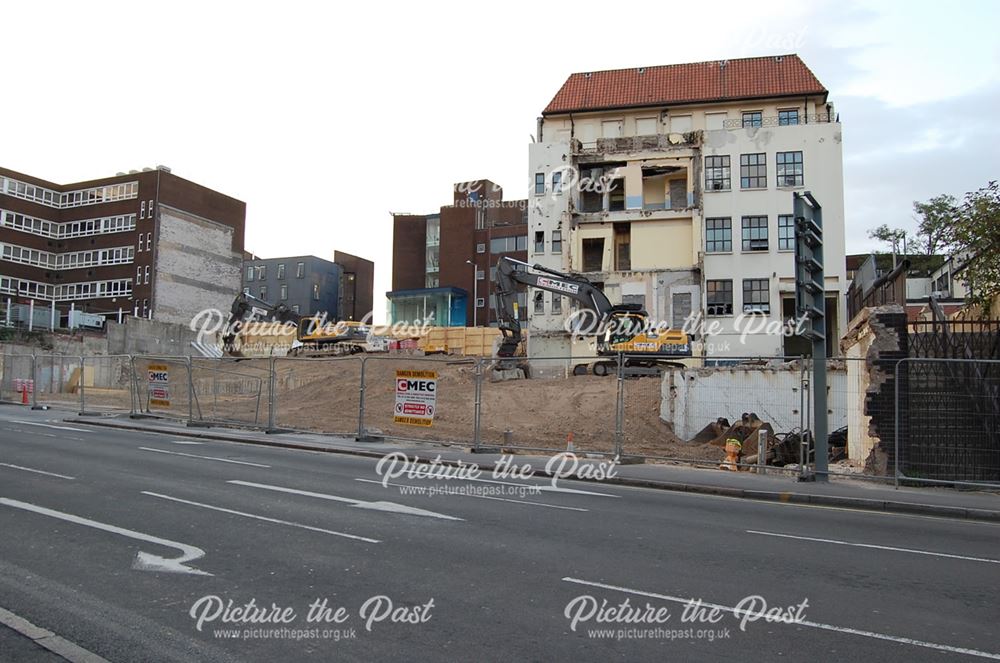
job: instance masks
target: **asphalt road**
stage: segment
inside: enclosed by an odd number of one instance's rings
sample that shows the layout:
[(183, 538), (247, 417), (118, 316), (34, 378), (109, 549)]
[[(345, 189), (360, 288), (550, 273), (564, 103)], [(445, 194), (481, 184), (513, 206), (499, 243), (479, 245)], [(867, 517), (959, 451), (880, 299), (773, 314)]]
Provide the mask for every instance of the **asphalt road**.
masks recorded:
[[(1000, 658), (995, 589), (1000, 583), (1000, 525), (762, 502), (564, 481), (555, 489), (528, 494), (545, 480), (506, 478), (507, 483), (398, 477), (383, 487), (373, 459), (189, 439), (61, 423), (50, 414), (0, 406), (0, 606), (111, 661), (430, 660), (859, 660), (898, 661)], [(1, 631), (0, 660), (51, 660), (51, 656)], [(400, 485), (479, 492), (475, 494), (408, 495)], [(325, 600), (331, 622), (309, 622), (310, 606)], [(702, 600), (701, 620), (683, 619), (688, 600)], [(797, 622), (764, 621), (762, 603)], [(265, 611), (226, 612), (253, 601)]]

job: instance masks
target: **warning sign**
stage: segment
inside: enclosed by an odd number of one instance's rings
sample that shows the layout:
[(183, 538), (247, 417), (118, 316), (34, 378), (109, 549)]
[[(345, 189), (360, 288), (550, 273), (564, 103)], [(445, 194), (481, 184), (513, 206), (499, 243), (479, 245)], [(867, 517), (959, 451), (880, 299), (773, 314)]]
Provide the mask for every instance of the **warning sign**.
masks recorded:
[(167, 365), (155, 364), (150, 364), (148, 368), (148, 387), (149, 405), (168, 407), (170, 406), (169, 378), (169, 369)]
[(396, 370), (394, 422), (403, 424), (421, 426), (431, 426), (436, 408), (437, 371)]

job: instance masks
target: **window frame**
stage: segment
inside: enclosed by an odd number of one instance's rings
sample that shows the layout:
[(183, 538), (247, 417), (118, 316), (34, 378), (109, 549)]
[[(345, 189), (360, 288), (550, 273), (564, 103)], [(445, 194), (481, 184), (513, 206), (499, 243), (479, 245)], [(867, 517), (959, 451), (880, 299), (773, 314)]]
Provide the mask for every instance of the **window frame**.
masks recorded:
[[(706, 240), (705, 249), (706, 253), (719, 254), (732, 253), (732, 217), (710, 217), (705, 219), (706, 227)], [(716, 235), (709, 235), (709, 233), (723, 233), (721, 238)], [(714, 247), (721, 245), (721, 248)], [(717, 223), (718, 227), (713, 227)], [(728, 237), (724, 236), (728, 233)]]
[[(758, 128), (762, 127), (763, 121), (763, 110), (755, 110), (751, 111), (741, 111), (741, 128)], [(748, 115), (750, 119), (750, 123), (748, 125)]]
[[(769, 316), (771, 312), (770, 303), (770, 279), (765, 278), (742, 279), (743, 289), (742, 311), (744, 314), (765, 315)], [(753, 302), (755, 292), (759, 296), (755, 297), (763, 301)]]
[[(733, 290), (733, 279), (710, 279), (706, 281), (706, 316), (711, 317), (721, 317), (732, 316), (734, 311)], [(723, 306), (722, 311), (713, 310), (713, 307)], [(721, 292), (723, 296), (720, 302), (718, 296)], [(719, 288), (720, 285), (728, 285), (728, 287)], [(728, 298), (724, 297), (728, 293)]]
[(544, 172), (536, 172), (535, 174), (534, 195), (544, 195), (545, 191), (545, 180), (546, 180)]
[[(765, 253), (769, 251), (769, 217), (766, 215), (746, 215), (741, 217), (741, 251), (748, 253)], [(753, 243), (763, 241), (763, 247), (754, 248)]]
[[(731, 155), (705, 155), (705, 191), (730, 191), (732, 187), (731, 162)], [(716, 188), (712, 185), (717, 182), (722, 185)], [(715, 164), (718, 159), (718, 165)]]
[(553, 230), (551, 236), (551, 254), (562, 254), (562, 243), (561, 230)]
[[(793, 214), (783, 214), (778, 216), (778, 251), (794, 251), (795, 247), (795, 220)], [(783, 229), (788, 231), (787, 236), (783, 237), (782, 234)], [(783, 224), (783, 221), (788, 222)]]
[(740, 189), (767, 189), (767, 166), (766, 153), (745, 153), (740, 155)]
[[(776, 170), (777, 186), (782, 187), (795, 187), (804, 186), (804, 156), (801, 150), (776, 152)], [(793, 179), (790, 185), (787, 180), (790, 176)], [(787, 171), (791, 167), (791, 174)], [(791, 161), (787, 160), (791, 157)]]

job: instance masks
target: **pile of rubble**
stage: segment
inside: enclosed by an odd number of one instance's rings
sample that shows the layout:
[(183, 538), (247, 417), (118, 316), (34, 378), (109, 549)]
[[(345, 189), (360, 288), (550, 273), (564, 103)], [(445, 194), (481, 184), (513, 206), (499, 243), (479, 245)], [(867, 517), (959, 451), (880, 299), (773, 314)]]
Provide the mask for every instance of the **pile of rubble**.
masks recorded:
[[(707, 444), (723, 451), (722, 469), (738, 470), (757, 463), (759, 442), (763, 430), (766, 441), (765, 460), (766, 465), (778, 467), (795, 466), (802, 462), (802, 433), (797, 429), (782, 433), (775, 433), (771, 424), (763, 421), (755, 413), (742, 413), (740, 420), (731, 424), (727, 418), (721, 417), (705, 426), (689, 443), (694, 444)], [(828, 435), (829, 462), (846, 461), (847, 426)], [(808, 450), (809, 457), (806, 462), (814, 462), (814, 450), (811, 446)]]

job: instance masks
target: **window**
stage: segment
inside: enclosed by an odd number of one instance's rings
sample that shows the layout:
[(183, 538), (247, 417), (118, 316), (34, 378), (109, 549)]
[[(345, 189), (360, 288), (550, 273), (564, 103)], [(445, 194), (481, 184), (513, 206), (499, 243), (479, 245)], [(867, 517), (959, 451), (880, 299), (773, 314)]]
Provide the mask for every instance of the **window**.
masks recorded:
[(784, 251), (790, 251), (795, 249), (794, 215), (778, 215), (778, 249)]
[(545, 190), (545, 173), (535, 173), (535, 194), (538, 195), (544, 194)]
[(262, 281), (266, 280), (266, 265), (261, 265), (257, 267), (258, 273), (258, 281)]
[(140, 233), (138, 236), (137, 252), (142, 252), (144, 243), (143, 239), (143, 235)]
[(142, 317), (150, 317), (149, 303), (149, 299), (144, 299), (142, 309)]
[(142, 200), (140, 207), (140, 212), (139, 217), (140, 219), (144, 219), (146, 214), (146, 202)]
[(561, 231), (557, 230), (552, 231), (551, 242), (552, 242), (551, 251), (554, 254), (561, 254)]
[(768, 216), (744, 216), (742, 219), (742, 251), (764, 251), (768, 250)]
[(769, 299), (769, 279), (743, 279), (743, 313), (759, 313), (770, 314)]
[(485, 272), (484, 270), (476, 269), (475, 272), (475, 276), (476, 280), (484, 280), (485, 278)]
[(486, 244), (484, 243), (477, 243), (476, 248), (476, 252), (477, 254), (481, 254), (485, 253), (486, 248)]
[(244, 287), (243, 289), (243, 293), (247, 295), (251, 295), (251, 291), (250, 287)]
[(545, 310), (544, 303), (544, 291), (539, 290), (534, 293), (533, 298), (533, 312), (536, 314), (544, 314)]
[(251, 264), (246, 267), (246, 280), (248, 281), (252, 281), (254, 276), (254, 268)]
[(583, 256), (583, 272), (596, 272), (603, 270), (604, 238), (586, 238), (582, 240)]
[[(651, 136), (657, 134), (657, 117), (647, 117), (645, 118), (636, 118), (636, 136)], [(675, 128), (674, 131), (678, 131)]]
[(493, 238), (490, 244), (490, 252), (496, 254), (517, 251), (527, 251), (527, 234), (520, 236), (516, 236)]
[(562, 312), (562, 296), (557, 294), (553, 293), (551, 305), (552, 305), (552, 314), (558, 314)]
[(260, 291), (259, 298), (262, 300), (267, 301), (267, 297), (268, 295), (266, 286), (260, 286)]
[(767, 186), (766, 169), (766, 154), (762, 153), (740, 155), (740, 166), (741, 188), (764, 188)]
[(285, 265), (282, 263), (277, 265), (277, 279), (281, 280), (285, 278)]
[(706, 286), (707, 308), (707, 315), (712, 316), (733, 315), (733, 289), (731, 280), (706, 280)]
[(562, 185), (561, 180), (562, 176), (562, 172), (557, 171), (552, 174), (552, 189), (553, 193), (562, 193)]
[(298, 262), (296, 269), (296, 278), (304, 278), (304, 271), (305, 262)]
[(777, 172), (777, 182), (778, 186), (799, 186), (803, 185), (803, 155), (801, 151), (795, 151), (791, 152), (777, 152), (776, 156)]
[(706, 219), (706, 253), (732, 252), (732, 237), (731, 218), (725, 218), (710, 218)]
[(145, 250), (150, 252), (151, 248), (151, 232), (150, 232), (146, 234), (146, 241)]
[(705, 156), (705, 187), (706, 191), (719, 190), (729, 190), (731, 187), (731, 178), (730, 155), (721, 155), (719, 156)]
[(143, 283), (145, 284), (149, 284), (150, 271), (150, 267), (148, 265), (144, 267), (144, 274)]
[(751, 112), (744, 112), (742, 115), (742, 125), (744, 128), (751, 127), (762, 127), (762, 111), (753, 111)]
[(799, 118), (798, 109), (778, 110), (778, 122), (779, 126), (795, 125), (799, 124)]
[(151, 198), (148, 203), (148, 218), (152, 220), (154, 218), (153, 215), (153, 201)]
[(721, 113), (706, 113), (705, 116), (706, 130), (712, 131), (715, 130), (721, 130), (725, 128), (725, 122), (727, 117), (727, 113), (723, 112)]
[(671, 133), (686, 133), (692, 130), (692, 115), (677, 115), (670, 118)]
[(318, 301), (320, 298), (320, 286), (317, 284), (313, 284), (312, 291), (312, 296), (313, 300)]
[(297, 303), (296, 305), (292, 305), (291, 309), (293, 313), (298, 314), (300, 313), (300, 307)]
[(142, 268), (141, 266), (137, 266), (136, 280), (136, 284), (140, 283), (142, 274)]
[(287, 285), (283, 283), (280, 287), (280, 300), (283, 301), (287, 300), (288, 292)]
[(475, 304), (476, 302), (476, 308), (483, 308), (485, 305), (485, 299), (483, 298), (477, 298)]
[(544, 239), (544, 231), (535, 231), (534, 248), (534, 253), (540, 254), (545, 252)]
[(497, 279), (497, 268), (497, 266), (490, 267), (489, 274), (490, 272), (490, 280), (494, 283)]

